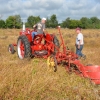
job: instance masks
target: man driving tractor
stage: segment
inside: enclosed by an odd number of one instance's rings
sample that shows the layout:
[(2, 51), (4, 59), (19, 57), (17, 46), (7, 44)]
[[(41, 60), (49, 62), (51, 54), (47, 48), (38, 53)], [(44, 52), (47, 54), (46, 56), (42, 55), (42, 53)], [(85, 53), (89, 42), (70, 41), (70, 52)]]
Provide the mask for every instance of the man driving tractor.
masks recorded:
[(37, 31), (32, 33), (32, 37), (34, 40), (34, 36), (38, 34), (43, 34), (45, 30), (45, 28), (46, 18), (42, 18), (41, 22), (38, 23), (33, 26), (33, 28), (37, 29), (35, 30)]

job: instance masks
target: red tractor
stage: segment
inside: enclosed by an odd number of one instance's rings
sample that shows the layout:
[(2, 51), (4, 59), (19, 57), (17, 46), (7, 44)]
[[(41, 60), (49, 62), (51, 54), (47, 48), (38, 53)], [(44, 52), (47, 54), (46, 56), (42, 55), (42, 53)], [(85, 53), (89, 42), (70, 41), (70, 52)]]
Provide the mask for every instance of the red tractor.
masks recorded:
[(17, 50), (18, 56), (21, 60), (22, 59), (30, 57), (41, 57), (46, 58), (52, 54), (55, 54), (56, 52), (56, 48), (59, 48), (59, 42), (56, 36), (53, 34), (45, 33), (47, 34), (39, 34), (34, 37), (34, 39), (32, 39), (32, 32), (36, 30), (34, 30), (26, 29), (25, 31), (21, 31), (20, 34), (19, 38), (18, 36), (17, 44), (10, 44), (9, 47), (9, 52), (13, 54), (14, 54), (15, 50), (14, 51), (14, 46), (17, 46)]
[[(96, 65), (92, 66), (94, 65), (91, 65), (85, 66), (79, 62), (81, 61), (77, 59), (78, 57), (75, 53), (67, 49), (66, 49), (62, 35), (61, 30), (60, 32), (60, 27), (58, 27), (59, 32), (61, 40), (61, 44), (59, 46), (59, 42), (56, 36), (55, 35), (46, 33), (45, 35), (41, 34), (36, 35), (33, 40), (32, 37), (32, 33), (34, 30), (32, 31), (28, 29), (24, 30), (26, 31), (22, 31), (21, 30), (20, 35), (17, 41), (17, 44), (10, 44), (9, 47), (9, 52), (13, 54), (15, 52), (14, 47), (15, 46), (17, 46), (18, 57), (21, 59), (27, 58), (30, 57), (39, 57), (48, 58), (47, 61), (48, 66), (52, 68), (53, 68), (54, 71), (57, 71), (57, 65), (61, 63), (62, 63), (66, 66), (66, 70), (69, 72), (74, 72), (79, 75), (90, 79), (90, 80), (96, 84), (100, 84), (100, 66)], [(62, 45), (62, 50), (61, 48)]]

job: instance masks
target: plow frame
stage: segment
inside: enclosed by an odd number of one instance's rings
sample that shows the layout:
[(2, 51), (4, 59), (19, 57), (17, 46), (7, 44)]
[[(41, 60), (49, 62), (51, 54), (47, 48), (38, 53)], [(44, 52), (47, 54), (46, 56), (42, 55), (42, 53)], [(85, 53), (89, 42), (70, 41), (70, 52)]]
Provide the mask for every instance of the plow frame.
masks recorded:
[[(82, 64), (81, 63), (79, 59), (78, 60), (78, 55), (77, 55), (73, 52), (69, 50), (66, 49), (65, 44), (63, 39), (62, 34), (60, 30), (60, 27), (58, 27), (59, 32), (61, 41), (61, 43), (60, 48), (62, 45), (63, 50), (61, 52), (59, 48), (58, 51), (55, 55), (55, 57), (57, 61), (58, 64), (63, 63), (61, 62), (65, 63), (66, 68), (65, 66), (66, 71), (70, 72), (74, 72), (78, 75), (89, 79), (95, 84), (100, 84), (100, 66), (96, 65), (91, 65), (87, 66), (89, 65), (86, 66)], [(71, 66), (74, 65), (74, 67)]]

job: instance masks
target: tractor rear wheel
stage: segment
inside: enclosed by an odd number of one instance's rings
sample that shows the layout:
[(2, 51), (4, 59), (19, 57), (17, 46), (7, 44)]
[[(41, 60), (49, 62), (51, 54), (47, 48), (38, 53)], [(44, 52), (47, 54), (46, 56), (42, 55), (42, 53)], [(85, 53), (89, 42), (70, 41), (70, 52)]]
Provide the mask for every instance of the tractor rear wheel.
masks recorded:
[[(53, 42), (55, 45), (56, 46), (54, 50), (55, 53), (57, 52), (57, 48), (60, 48), (60, 44), (58, 38), (55, 35), (53, 40)], [(56, 47), (58, 47), (56, 48)]]
[(12, 54), (14, 54), (15, 53), (14, 46), (11, 44), (9, 44), (8, 51)]
[(17, 50), (18, 56), (20, 59), (29, 58), (31, 57), (31, 49), (30, 44), (27, 37), (24, 35), (20, 36), (19, 37), (17, 43)]

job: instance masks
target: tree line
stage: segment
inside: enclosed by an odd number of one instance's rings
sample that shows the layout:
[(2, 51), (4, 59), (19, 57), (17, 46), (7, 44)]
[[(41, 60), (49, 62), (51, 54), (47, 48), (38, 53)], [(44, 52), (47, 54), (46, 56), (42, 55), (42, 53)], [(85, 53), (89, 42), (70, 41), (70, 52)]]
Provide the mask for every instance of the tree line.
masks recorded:
[[(66, 28), (73, 29), (77, 27), (80, 27), (84, 29), (99, 29), (100, 27), (100, 19), (96, 17), (86, 18), (88, 17), (82, 17), (82, 18), (78, 20), (72, 19), (69, 18), (71, 17), (66, 18), (65, 20), (60, 23), (59, 23), (55, 14), (54, 14), (49, 17), (51, 18), (47, 18), (46, 25), (47, 28), (54, 28), (58, 26), (59, 24), (62, 28)], [(21, 19), (20, 15), (16, 15), (12, 16), (9, 16), (6, 20), (2, 20), (1, 18), (0, 23), (0, 28), (10, 28), (10, 29), (14, 28), (18, 29), (22, 28), (22, 25), (23, 23)], [(41, 21), (41, 20), (40, 16), (29, 16), (27, 19), (26, 24), (25, 22), (26, 26), (27, 27), (32, 28), (34, 24), (35, 24), (40, 21)]]

